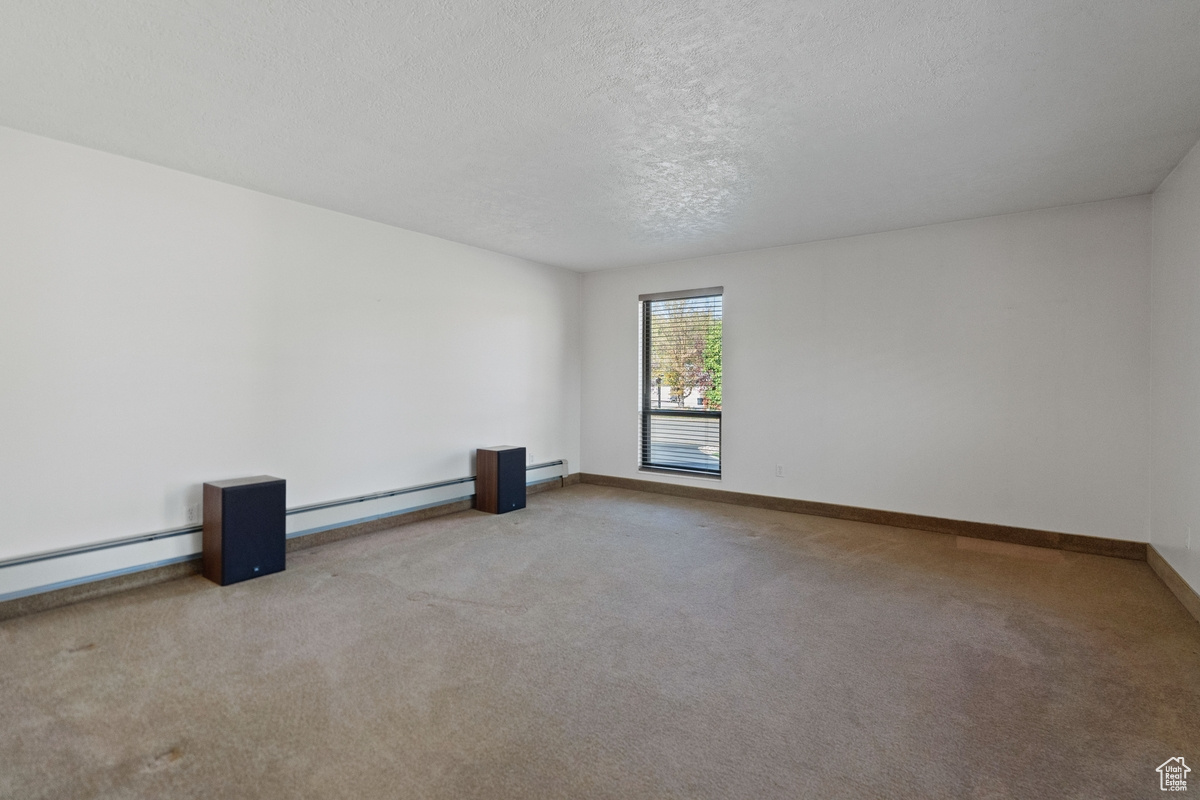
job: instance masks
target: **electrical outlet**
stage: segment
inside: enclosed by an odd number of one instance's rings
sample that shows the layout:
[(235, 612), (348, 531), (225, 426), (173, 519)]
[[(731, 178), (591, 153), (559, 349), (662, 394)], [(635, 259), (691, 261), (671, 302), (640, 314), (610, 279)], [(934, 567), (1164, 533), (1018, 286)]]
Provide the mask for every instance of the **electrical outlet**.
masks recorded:
[(784, 477), (784, 466), (781, 464), (777, 464), (775, 468), (775, 473), (776, 477)]
[(201, 513), (200, 504), (191, 504), (187, 506), (186, 514), (187, 522), (192, 523), (196, 523), (200, 522)]

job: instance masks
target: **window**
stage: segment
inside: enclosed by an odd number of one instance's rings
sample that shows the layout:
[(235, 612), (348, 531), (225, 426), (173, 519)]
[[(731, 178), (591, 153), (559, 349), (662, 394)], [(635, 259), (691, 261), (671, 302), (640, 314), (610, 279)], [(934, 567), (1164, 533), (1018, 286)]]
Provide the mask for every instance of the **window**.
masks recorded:
[(642, 322), (640, 466), (644, 468), (686, 472), (718, 476), (722, 473), (720, 460), (722, 392), (722, 287), (641, 296)]

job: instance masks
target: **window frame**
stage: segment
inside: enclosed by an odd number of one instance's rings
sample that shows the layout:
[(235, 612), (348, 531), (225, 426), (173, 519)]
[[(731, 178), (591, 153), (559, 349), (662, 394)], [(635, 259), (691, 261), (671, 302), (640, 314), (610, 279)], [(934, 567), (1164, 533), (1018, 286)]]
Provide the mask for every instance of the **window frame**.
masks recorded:
[[(640, 353), (638, 459), (638, 467), (640, 471), (703, 477), (720, 480), (723, 472), (723, 464), (719, 454), (716, 471), (672, 465), (658, 464), (648, 460), (650, 452), (650, 420), (651, 416), (717, 419), (718, 454), (722, 446), (723, 430), (723, 401), (721, 410), (657, 409), (652, 407), (651, 356), (651, 304), (656, 301), (675, 300), (711, 297), (720, 297), (722, 323), (724, 318), (724, 287), (718, 286), (699, 289), (644, 294), (639, 295), (641, 339)], [(724, 335), (724, 328), (722, 324), (722, 340)]]

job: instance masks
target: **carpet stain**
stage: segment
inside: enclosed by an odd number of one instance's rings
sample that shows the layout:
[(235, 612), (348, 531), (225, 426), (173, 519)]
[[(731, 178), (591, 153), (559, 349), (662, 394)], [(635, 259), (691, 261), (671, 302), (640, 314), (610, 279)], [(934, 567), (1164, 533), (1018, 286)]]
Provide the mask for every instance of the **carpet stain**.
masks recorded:
[(77, 653), (89, 651), (95, 649), (97, 645), (93, 642), (88, 644), (77, 647), (71, 648), (66, 651), (69, 653)]
[(178, 746), (174, 746), (150, 759), (143, 769), (144, 772), (152, 772), (161, 770), (169, 767), (179, 761), (183, 755), (182, 749)]
[(442, 603), (454, 605), (462, 605), (479, 608), (486, 608), (501, 611), (505, 613), (515, 615), (524, 613), (528, 610), (526, 606), (519, 604), (509, 604), (495, 603), (458, 598), (421, 591), (417, 591), (408, 594), (406, 599), (416, 602), (423, 602), (432, 607)]

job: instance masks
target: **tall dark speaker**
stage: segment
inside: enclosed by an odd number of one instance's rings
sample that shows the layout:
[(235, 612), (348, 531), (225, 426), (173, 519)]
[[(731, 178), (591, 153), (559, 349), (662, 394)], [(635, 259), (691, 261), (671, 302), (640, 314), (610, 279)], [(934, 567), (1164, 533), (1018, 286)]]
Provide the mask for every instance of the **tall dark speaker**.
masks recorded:
[(482, 511), (499, 514), (526, 508), (526, 451), (525, 447), (500, 446), (478, 449), (476, 463), (476, 508)]
[(285, 507), (286, 481), (268, 475), (206, 483), (203, 487), (203, 575), (222, 586), (285, 570)]

